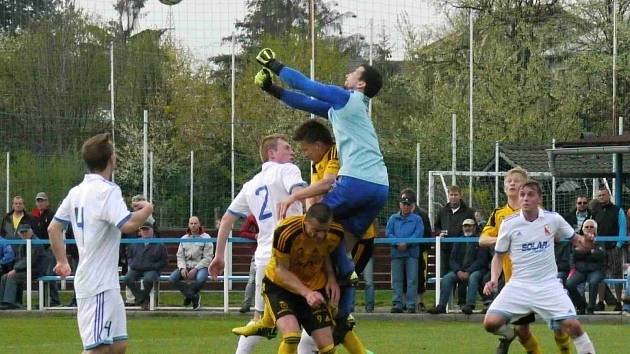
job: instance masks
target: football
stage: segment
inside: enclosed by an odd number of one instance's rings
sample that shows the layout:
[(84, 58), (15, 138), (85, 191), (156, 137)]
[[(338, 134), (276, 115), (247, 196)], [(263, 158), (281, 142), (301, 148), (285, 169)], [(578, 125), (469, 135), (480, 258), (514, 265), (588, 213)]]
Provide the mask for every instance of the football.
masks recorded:
[(181, 2), (183, 0), (159, 0), (159, 2), (165, 5), (166, 5), (170, 6), (175, 5)]

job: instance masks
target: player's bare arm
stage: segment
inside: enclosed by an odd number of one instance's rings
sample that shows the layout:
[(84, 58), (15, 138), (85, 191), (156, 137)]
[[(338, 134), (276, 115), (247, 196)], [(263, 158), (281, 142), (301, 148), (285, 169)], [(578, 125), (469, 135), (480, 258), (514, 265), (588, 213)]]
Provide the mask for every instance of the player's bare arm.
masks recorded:
[(227, 211), (223, 216), (221, 220), (217, 236), (216, 249), (214, 257), (208, 268), (208, 271), (212, 279), (215, 281), (224, 269), (225, 263), (224, 258), (226, 245), (228, 237), (232, 229), (234, 224), (238, 218), (237, 216)]
[(491, 264), (491, 277), (490, 281), (488, 281), (484, 287), (484, 294), (491, 295), (497, 288), (498, 284), (498, 280), (501, 274), (504, 254), (502, 253), (495, 253), (492, 259)]
[(51, 245), (51, 250), (52, 250), (56, 260), (56, 264), (53, 270), (55, 273), (62, 277), (66, 277), (71, 273), (71, 269), (67, 259), (65, 247), (63, 237), (63, 231), (64, 225), (60, 222), (53, 219), (50, 224), (48, 228), (49, 238)]
[(275, 271), (276, 275), (274, 282), (278, 285), (290, 291), (298, 294), (302, 296), (306, 299), (310, 307), (317, 307), (325, 303), (325, 299), (318, 291), (312, 290), (305, 285), (294, 273), (289, 270), (290, 260), (288, 257), (276, 257), (276, 262), (277, 260)]
[(143, 224), (147, 219), (153, 212), (153, 205), (147, 201), (140, 201), (133, 204), (135, 211), (131, 213), (131, 217), (129, 219), (120, 229), (122, 233), (129, 234), (136, 233), (137, 231)]
[(329, 192), (336, 179), (337, 174), (330, 174), (326, 173), (323, 179), (305, 188), (295, 188), (292, 194), (286, 199), (279, 203), (279, 214), (282, 218), (286, 217), (286, 211), (290, 205), (291, 205), (296, 201), (301, 201), (306, 199), (320, 196), (324, 195)]
[(595, 235), (591, 233), (587, 233), (584, 235), (575, 234), (571, 240), (572, 244), (577, 250), (582, 251), (589, 251), (591, 250), (596, 246), (594, 245)]
[(285, 219), (288, 208), (296, 201), (301, 200), (304, 198), (299, 198), (294, 196), (307, 188), (300, 186), (295, 186), (291, 192), (290, 196), (286, 199), (282, 201), (277, 204), (277, 210), (279, 217), (280, 220)]
[(331, 302), (334, 306), (338, 306), (339, 301), (340, 297), (340, 288), (338, 284), (336, 279), (336, 275), (330, 257), (326, 257), (326, 263), (327, 279), (326, 290), (329, 298)]

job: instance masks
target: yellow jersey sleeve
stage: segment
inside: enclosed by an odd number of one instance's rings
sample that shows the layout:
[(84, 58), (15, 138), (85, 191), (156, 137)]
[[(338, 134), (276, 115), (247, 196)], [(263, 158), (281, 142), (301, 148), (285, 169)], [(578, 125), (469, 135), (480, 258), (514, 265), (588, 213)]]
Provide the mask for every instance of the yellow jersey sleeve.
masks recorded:
[(492, 212), (488, 220), (481, 233), (481, 236), (498, 237), (498, 232), (500, 224), (500, 219), (498, 222), (497, 218), (497, 214), (500, 210), (502, 208), (495, 208)]
[(340, 168), (340, 164), (336, 147), (333, 144), (318, 163), (313, 165), (313, 169), (311, 177), (311, 185), (323, 179), (326, 174), (332, 174), (337, 175)]

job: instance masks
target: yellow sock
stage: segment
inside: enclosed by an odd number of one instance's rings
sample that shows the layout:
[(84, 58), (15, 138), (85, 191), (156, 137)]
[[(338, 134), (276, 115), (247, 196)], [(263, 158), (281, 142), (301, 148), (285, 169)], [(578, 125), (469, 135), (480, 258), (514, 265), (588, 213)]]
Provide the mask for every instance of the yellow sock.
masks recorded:
[(532, 334), (526, 341), (522, 342), (521, 343), (525, 349), (527, 354), (542, 354), (542, 352), (539, 344), (535, 336)]
[(336, 352), (336, 350), (334, 344), (330, 344), (324, 348), (319, 350), (319, 353), (322, 354), (335, 354)]
[(354, 331), (348, 331), (346, 334), (342, 343), (346, 350), (351, 354), (366, 354), (366, 349), (359, 338)]
[(297, 354), (297, 350), (301, 335), (301, 332), (288, 332), (283, 334), (282, 340), (278, 349), (278, 354)]
[(554, 338), (560, 354), (569, 354), (571, 353), (570, 346), (570, 338), (566, 333), (562, 332), (554, 332)]
[(268, 302), (269, 301), (264, 301), (264, 309), (262, 317), (259, 321), (264, 327), (268, 327), (270, 328), (275, 326), (275, 321), (273, 317), (272, 310)]

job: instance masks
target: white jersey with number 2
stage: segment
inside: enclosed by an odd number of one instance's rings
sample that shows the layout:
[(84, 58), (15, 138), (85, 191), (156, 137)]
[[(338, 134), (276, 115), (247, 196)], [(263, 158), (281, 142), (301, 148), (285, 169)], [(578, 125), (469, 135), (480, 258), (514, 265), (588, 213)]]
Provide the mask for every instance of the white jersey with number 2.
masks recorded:
[[(278, 203), (290, 196), (293, 188), (307, 186), (306, 182), (302, 179), (300, 170), (295, 164), (287, 163), (265, 162), (262, 166), (262, 170), (249, 181), (245, 183), (242, 189), (228, 208), (229, 212), (241, 217), (246, 217), (249, 213), (255, 216), (259, 229), (257, 240), (258, 245), (255, 254), (255, 265), (267, 264), (271, 256), (273, 237), (273, 232), (279, 220), (277, 209)], [(294, 202), (287, 211), (287, 215), (301, 215), (303, 211), (301, 202)]]

